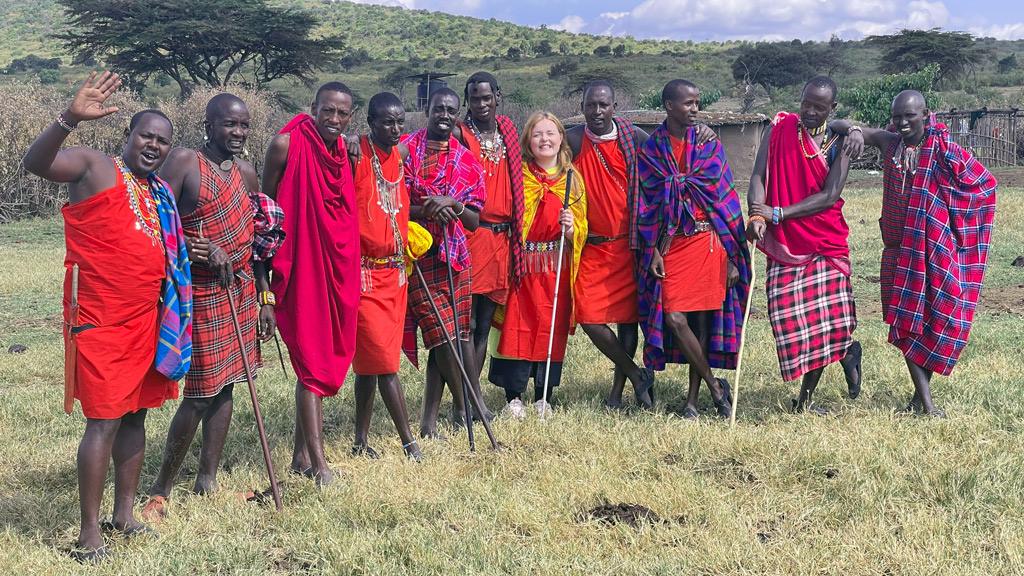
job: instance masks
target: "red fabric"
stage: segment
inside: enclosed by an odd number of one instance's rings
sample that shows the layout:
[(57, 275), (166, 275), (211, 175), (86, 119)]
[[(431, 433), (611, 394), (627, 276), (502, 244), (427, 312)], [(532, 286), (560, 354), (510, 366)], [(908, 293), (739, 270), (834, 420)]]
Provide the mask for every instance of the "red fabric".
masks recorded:
[[(471, 257), (471, 286), (472, 294), (482, 294), (500, 305), (506, 302), (510, 283), (511, 247), (511, 239), (510, 232), (496, 233), (482, 225), (475, 231), (466, 233)], [(482, 222), (497, 223), (510, 223), (512, 219), (512, 189), (507, 155), (502, 157), (497, 165), (492, 164), (481, 155), (480, 144), (472, 130), (466, 125), (462, 123), (462, 134), (468, 148), (479, 160), (484, 169), (484, 181), (487, 192), (480, 218)]]
[[(408, 290), (403, 277), (405, 270), (398, 268), (368, 268), (365, 264), (362, 271), (363, 279), (358, 314), (356, 348), (353, 363), (353, 371), (359, 375), (380, 375), (398, 373)], [(383, 177), (390, 182), (399, 181), (399, 200), (401, 207), (395, 217), (404, 244), (408, 235), (409, 200), (403, 176), (401, 159), (396, 147), (386, 157), (370, 141), (368, 137), (364, 136), (360, 138), (361, 153), (360, 161), (356, 168), (355, 182), (359, 214), (360, 244), (363, 258), (385, 258), (399, 253), (389, 217), (378, 204), (379, 191), (371, 160), (374, 153), (379, 158)]]
[(332, 396), (340, 390), (349, 369), (355, 349), (356, 324), (359, 300), (359, 232), (355, 193), (350, 166), (343, 145), (328, 149), (316, 129), (313, 119), (305, 114), (298, 114), (280, 132), (290, 134), (288, 160), (277, 191), (277, 200), (287, 215), (283, 227), (287, 237), (272, 262), (273, 270), (272, 288), (277, 298), (277, 325), (289, 349), (292, 363), (300, 382), (309, 390), (321, 396)]
[[(610, 140), (596, 145), (588, 138), (584, 136), (579, 156), (574, 163), (583, 177), (586, 185), (588, 206), (587, 215), (589, 233), (597, 236), (614, 237), (628, 235), (627, 193), (628, 187), (626, 162), (617, 140)], [(608, 169), (601, 163), (600, 158), (604, 159)]]
[[(766, 172), (766, 205), (785, 208), (821, 191), (829, 172), (828, 162), (819, 154), (808, 160), (802, 150), (817, 151), (819, 146), (806, 131), (798, 128), (800, 115), (780, 112), (773, 121), (769, 142)], [(765, 239), (759, 246), (768, 257), (784, 265), (794, 266), (805, 265), (821, 255), (840, 266), (844, 273), (849, 274), (849, 229), (842, 212), (844, 201), (840, 198), (835, 204), (818, 214), (792, 219), (786, 219), (778, 225), (769, 226)]]
[[(554, 302), (556, 272), (552, 270), (527, 273), (521, 280), (519, 286), (509, 294), (502, 326), (498, 352), (502, 357), (534, 361), (546, 361), (551, 319)], [(571, 252), (566, 250), (561, 279), (555, 325), (555, 335), (551, 357), (553, 362), (561, 362), (564, 358), (569, 331), (572, 302), (570, 282)], [(561, 233), (559, 222), (563, 199), (554, 193), (548, 192), (542, 198), (526, 240), (536, 242), (556, 241)]]
[(65, 343), (73, 337), (77, 346), (75, 394), (87, 419), (116, 419), (138, 410), (159, 407), (165, 400), (177, 398), (179, 386), (156, 371), (154, 364), (158, 334), (158, 303), (165, 274), (165, 258), (162, 245), (136, 227), (137, 219), (128, 202), (126, 187), (119, 173), (116, 185), (83, 201), (63, 206), (66, 249), (63, 305), (65, 322), (70, 321), (71, 271), (74, 264), (79, 266), (78, 310), (77, 335), (71, 336), (65, 331)]
[(721, 308), (726, 294), (727, 262), (726, 252), (717, 235), (710, 230), (689, 236), (674, 236), (668, 251), (664, 256), (665, 277), (663, 281), (662, 304), (665, 312), (683, 312), (716, 310)]
[[(689, 171), (688, 160), (688, 142), (670, 135), (670, 140), (672, 147), (673, 154), (675, 157), (681, 173), (685, 174)], [(693, 217), (695, 221), (699, 221), (708, 219), (706, 213), (700, 205), (693, 204)]]
[[(183, 396), (189, 398), (205, 398), (218, 394), (224, 385), (245, 380), (245, 370), (231, 316), (228, 293), (216, 284), (216, 279), (208, 267), (193, 263), (193, 354), (191, 366), (186, 376)], [(200, 233), (226, 251), (236, 271), (245, 272), (250, 278), (254, 227), (252, 203), (236, 163), (226, 177), (201, 153), (197, 152), (200, 174), (200, 185), (196, 209), (181, 218), (185, 236), (198, 237)], [(246, 345), (247, 358), (254, 369), (261, 364), (257, 333), (259, 308), (254, 281), (237, 278), (230, 289)]]

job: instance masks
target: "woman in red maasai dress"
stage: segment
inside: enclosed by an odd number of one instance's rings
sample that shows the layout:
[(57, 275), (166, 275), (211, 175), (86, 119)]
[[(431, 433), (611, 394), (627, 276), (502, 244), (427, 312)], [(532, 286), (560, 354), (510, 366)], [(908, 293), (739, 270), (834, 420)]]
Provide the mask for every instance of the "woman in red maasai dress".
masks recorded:
[[(522, 397), (531, 376), (535, 385), (535, 406), (538, 412), (550, 410), (550, 393), (559, 384), (568, 335), (573, 325), (573, 287), (578, 270), (580, 254), (587, 235), (585, 190), (582, 181), (576, 174), (569, 197), (569, 209), (563, 209), (567, 171), (572, 169), (571, 154), (561, 123), (551, 113), (537, 112), (529, 119), (522, 134), (524, 187), (524, 244), (526, 255), (527, 271), (516, 288), (511, 291), (506, 306), (496, 313), (496, 325), (501, 324), (497, 353), (493, 355), (488, 380), (506, 390), (506, 413), (519, 419), (526, 416)], [(543, 396), (545, 369), (556, 289), (558, 297), (547, 399)], [(564, 235), (565, 242), (560, 283), (556, 286), (559, 240)]]
[(390, 93), (380, 93), (369, 99), (367, 120), (372, 134), (360, 138), (360, 158), (355, 167), (355, 182), (361, 253), (361, 293), (354, 360), (356, 412), (353, 454), (377, 458), (379, 454), (367, 444), (375, 392), (377, 387), (398, 431), (407, 455), (418, 461), (421, 457), (420, 450), (410, 428), (405, 398), (398, 377), (408, 293), (405, 272), (405, 247), (407, 239), (410, 201), (404, 179), (403, 156), (407, 152), (399, 143), (405, 120), (404, 108), (398, 97)]

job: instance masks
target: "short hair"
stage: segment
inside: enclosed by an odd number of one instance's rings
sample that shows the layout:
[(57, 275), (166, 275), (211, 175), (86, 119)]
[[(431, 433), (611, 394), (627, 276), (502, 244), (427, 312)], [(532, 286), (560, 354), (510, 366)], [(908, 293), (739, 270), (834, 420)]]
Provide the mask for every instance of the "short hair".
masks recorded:
[(381, 92), (371, 97), (368, 104), (367, 111), (367, 120), (372, 121), (387, 108), (393, 107), (397, 107), (404, 110), (404, 106), (399, 97), (392, 93), (388, 92)]
[(662, 103), (673, 100), (683, 88), (687, 88), (695, 90), (699, 90), (699, 88), (691, 81), (683, 79), (672, 79), (664, 87), (662, 91)]
[(331, 81), (320, 86), (317, 90), (312, 104), (317, 104), (322, 93), (327, 92), (337, 92), (348, 95), (349, 97), (354, 99), (354, 96), (351, 90), (343, 83), (339, 81)]
[(614, 100), (615, 95), (615, 90), (610, 80), (604, 79), (595, 79), (584, 84), (581, 97), (585, 100), (588, 92), (597, 88), (607, 88), (611, 93)]
[(818, 89), (829, 89), (832, 95), (832, 101), (835, 102), (838, 96), (838, 89), (837, 85), (831, 77), (824, 75), (818, 75), (807, 81), (800, 95), (810, 87)]
[(500, 92), (500, 87), (496, 78), (491, 73), (484, 71), (479, 71), (472, 74), (466, 81), (464, 89), (464, 97), (468, 102), (469, 96), (469, 92), (470, 86), (483, 83), (489, 84), (493, 92), (496, 93)]
[(134, 130), (138, 123), (147, 115), (155, 115), (160, 117), (167, 121), (167, 122), (171, 127), (173, 132), (173, 123), (166, 114), (159, 110), (150, 108), (151, 109), (145, 109), (138, 112), (131, 117), (129, 124), (129, 131)]
[(245, 102), (240, 98), (235, 95), (228, 93), (221, 93), (212, 97), (208, 102), (205, 109), (205, 117), (208, 122), (230, 106), (237, 103), (245, 107)]
[(452, 95), (461, 106), (461, 100), (459, 96), (455, 91), (450, 88), (446, 86), (442, 86), (437, 88), (430, 93), (427, 102), (428, 111), (431, 104), (437, 96), (448, 95)]

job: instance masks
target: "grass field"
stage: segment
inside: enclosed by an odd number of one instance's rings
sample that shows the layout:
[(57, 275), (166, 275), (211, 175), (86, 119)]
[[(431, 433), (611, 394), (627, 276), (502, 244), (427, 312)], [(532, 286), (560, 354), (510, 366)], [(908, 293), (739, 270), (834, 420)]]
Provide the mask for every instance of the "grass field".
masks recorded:
[[(557, 394), (563, 408), (546, 423), (497, 421), (495, 429), (508, 451), (468, 453), (463, 435), (446, 442), (424, 442), (424, 463), (406, 462), (386, 412), (378, 400), (370, 442), (385, 453), (380, 461), (349, 458), (354, 408), (350, 387), (324, 404), (329, 458), (344, 474), (333, 488), (320, 493), (307, 481), (284, 477), (284, 512), (240, 502), (234, 493), (266, 484), (248, 395), (240, 388), (217, 496), (190, 497), (191, 478), (181, 478), (159, 538), (114, 543), (115, 557), (98, 568), (78, 567), (65, 554), (77, 531), (78, 515), (74, 457), (84, 420), (61, 413), (62, 351), (59, 334), (62, 233), (59, 219), (28, 221), (0, 226), (0, 565), (4, 574), (287, 574), (1024, 574), (1024, 455), (1022, 451), (1024, 271), (1009, 264), (1024, 251), (1024, 188), (1002, 188), (988, 277), (972, 339), (953, 377), (935, 380), (936, 402), (951, 415), (946, 421), (895, 415), (912, 392), (900, 354), (886, 342), (877, 302), (879, 177), (857, 174), (857, 187), (846, 192), (865, 371), (864, 395), (850, 402), (838, 366), (827, 369), (817, 399), (834, 410), (829, 417), (793, 416), (786, 411), (796, 388), (780, 382), (759, 279), (740, 391), (737, 428), (710, 419), (710, 400), (704, 390), (702, 424), (691, 424), (667, 413), (680, 405), (685, 372), (677, 367), (659, 375), (658, 413), (610, 414), (600, 407), (612, 370), (581, 333), (571, 339), (565, 382)], [(289, 463), (293, 412), (292, 386), (275, 367), (277, 353), (269, 349), (258, 384), (279, 474)], [(174, 402), (150, 414), (142, 490), (154, 479)], [(654, 513), (636, 524), (603, 522), (588, 511), (605, 504), (638, 504)], [(423, 376), (405, 365), (402, 374), (413, 414), (419, 414)], [(497, 410), (503, 398), (498, 388), (486, 386), (487, 403)], [(29, 347), (23, 354), (6, 353), (15, 342)], [(196, 469), (196, 445), (185, 472)], [(112, 487), (103, 505), (109, 514)]]

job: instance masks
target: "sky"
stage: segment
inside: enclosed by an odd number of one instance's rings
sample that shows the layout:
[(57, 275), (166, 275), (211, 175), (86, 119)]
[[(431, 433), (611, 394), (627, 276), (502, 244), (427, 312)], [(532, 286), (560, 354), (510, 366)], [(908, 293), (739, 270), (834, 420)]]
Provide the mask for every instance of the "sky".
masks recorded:
[(797, 38), (805, 40), (827, 40), (833, 35), (846, 39), (858, 39), (868, 35), (892, 33), (904, 28), (923, 29), (938, 27), (948, 30), (963, 30), (982, 36), (1013, 40), (1024, 39), (1024, 12), (1018, 0), (772, 0), (765, 2), (750, 0), (355, 0), (364, 3), (375, 3), (446, 12), (482, 18), (494, 18), (537, 27), (543, 25), (572, 32), (695, 41), (736, 39), (755, 40), (777, 40)]

